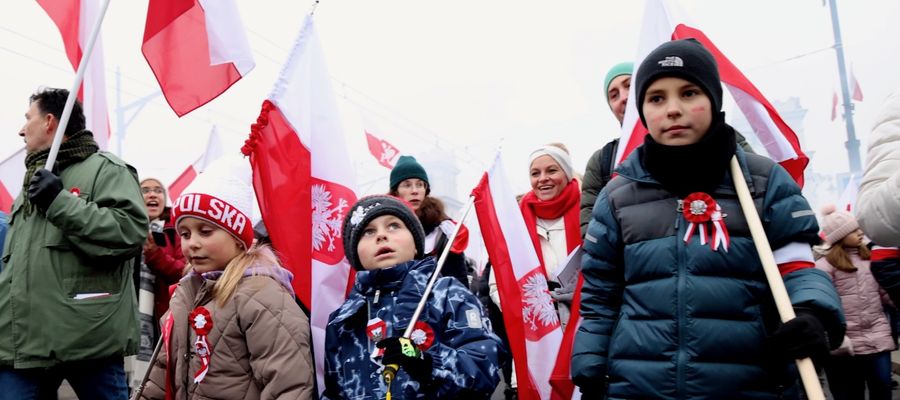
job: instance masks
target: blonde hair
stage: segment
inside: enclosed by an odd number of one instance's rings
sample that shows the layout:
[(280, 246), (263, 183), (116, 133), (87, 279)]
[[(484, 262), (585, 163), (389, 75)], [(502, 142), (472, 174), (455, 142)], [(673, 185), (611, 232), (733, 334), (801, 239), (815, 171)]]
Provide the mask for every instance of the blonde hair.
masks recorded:
[[(836, 269), (847, 272), (854, 272), (858, 269), (853, 264), (851, 259), (844, 247), (838, 244), (831, 247), (826, 253), (825, 257), (829, 264), (835, 267)], [(871, 251), (864, 245), (862, 245), (857, 248), (859, 252), (860, 257), (865, 260), (869, 260), (871, 256)]]
[(217, 300), (219, 307), (224, 306), (234, 293), (247, 268), (251, 265), (256, 264), (260, 264), (269, 266), (274, 265), (281, 266), (280, 260), (270, 246), (263, 244), (254, 244), (250, 249), (233, 258), (226, 266), (222, 275), (215, 284), (213, 291), (213, 298)]

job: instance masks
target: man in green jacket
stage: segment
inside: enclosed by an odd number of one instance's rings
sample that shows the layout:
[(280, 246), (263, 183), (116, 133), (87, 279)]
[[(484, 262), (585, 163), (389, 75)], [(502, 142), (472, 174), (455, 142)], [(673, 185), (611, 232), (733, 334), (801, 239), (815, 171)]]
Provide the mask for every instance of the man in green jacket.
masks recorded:
[(148, 234), (148, 222), (135, 170), (113, 155), (99, 150), (91, 132), (85, 129), (85, 120), (80, 104), (76, 101), (53, 172), (43, 169), (68, 95), (68, 90), (47, 88), (31, 96), (25, 124), (20, 133), (26, 144), (26, 172), (22, 191), (13, 204), (2, 258), (4, 265), (0, 277), (0, 399), (54, 398), (62, 380), (67, 379), (80, 399), (127, 399), (128, 393), (123, 364), (124, 356), (134, 354), (138, 340), (135, 295), (132, 279), (133, 262)]

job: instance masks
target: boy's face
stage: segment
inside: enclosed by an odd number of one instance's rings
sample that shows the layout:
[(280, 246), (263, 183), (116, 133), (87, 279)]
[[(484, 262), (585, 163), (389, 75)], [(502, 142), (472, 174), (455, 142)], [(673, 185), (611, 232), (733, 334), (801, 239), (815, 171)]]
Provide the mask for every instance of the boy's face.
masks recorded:
[(359, 242), (357, 246), (357, 251), (361, 264), (366, 270), (385, 269), (391, 268), (398, 264), (413, 260), (416, 254), (416, 248), (412, 234), (400, 219), (392, 215), (383, 215), (374, 219), (364, 228)]
[(651, 83), (646, 92), (642, 109), (651, 137), (658, 143), (671, 146), (681, 146), (696, 143), (707, 133), (712, 121), (711, 103), (707, 95), (696, 85), (686, 80), (675, 77), (663, 77)]

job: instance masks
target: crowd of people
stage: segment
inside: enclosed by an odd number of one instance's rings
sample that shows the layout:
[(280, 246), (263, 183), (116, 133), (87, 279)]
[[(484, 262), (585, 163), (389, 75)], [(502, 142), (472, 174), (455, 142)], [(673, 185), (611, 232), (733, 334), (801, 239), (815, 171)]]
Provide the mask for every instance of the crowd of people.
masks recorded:
[[(209, 167), (176, 199), (170, 199), (161, 180), (143, 176), (121, 159), (98, 149), (77, 101), (52, 170), (44, 169), (68, 92), (62, 89), (42, 89), (31, 96), (22, 130), (27, 154), (23, 189), (8, 215), (0, 213), (0, 399), (52, 399), (64, 379), (82, 399), (125, 399), (139, 386), (144, 399), (312, 399), (376, 399), (489, 398), (503, 381), (505, 398), (517, 398), (517, 380), (502, 316), (502, 300), (490, 263), (479, 276), (467, 263), (468, 229), (448, 216), (441, 201), (432, 195), (428, 174), (413, 156), (399, 157), (384, 193), (360, 198), (344, 215), (341, 240), (356, 279), (343, 304), (330, 315), (325, 331), (323, 387), (317, 385), (310, 321), (290, 282), (295, 278), (250, 221), (254, 192), (246, 160), (225, 156)], [(723, 90), (714, 56), (695, 40), (676, 40), (657, 47), (639, 66), (625, 62), (612, 67), (604, 80), (609, 107), (621, 125), (628, 101), (634, 101), (647, 134), (642, 144), (618, 164), (616, 139), (594, 152), (583, 176), (576, 172), (566, 146), (555, 142), (533, 150), (528, 165), (531, 188), (517, 203), (564, 330), (578, 284), (566, 271), (573, 255), (580, 252), (580, 320), (572, 349), (571, 378), (584, 398), (632, 399), (637, 398), (802, 398), (795, 359), (812, 358), (829, 399), (889, 399), (891, 391), (890, 352), (897, 348), (897, 332), (886, 309), (900, 301), (900, 249), (900, 220), (900, 96), (891, 97), (873, 133), (856, 214), (827, 207), (817, 216), (783, 167), (753, 151), (723, 117)], [(735, 184), (746, 182), (797, 317), (781, 323)], [(448, 255), (432, 287), (429, 282), (443, 253)], [(414, 322), (416, 307), (424, 297), (426, 306)], [(742, 175), (731, 175), (736, 161)]]

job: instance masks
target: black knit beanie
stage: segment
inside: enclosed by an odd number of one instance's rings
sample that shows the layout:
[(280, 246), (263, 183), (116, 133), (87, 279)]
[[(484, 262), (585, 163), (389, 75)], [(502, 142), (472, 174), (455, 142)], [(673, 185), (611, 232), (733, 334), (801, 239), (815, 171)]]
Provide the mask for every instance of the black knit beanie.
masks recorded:
[(400, 156), (390, 174), (390, 191), (396, 191), (400, 183), (406, 179), (417, 178), (425, 182), (426, 186), (426, 195), (430, 194), (430, 185), (427, 174), (423, 167), (417, 161), (413, 156)]
[(424, 254), (424, 244), (425, 236), (423, 228), (410, 205), (397, 197), (386, 195), (373, 195), (364, 197), (351, 207), (351, 211), (344, 218), (342, 230), (342, 237), (345, 255), (353, 268), (359, 271), (365, 270), (358, 256), (357, 247), (364, 229), (371, 221), (380, 216), (387, 215), (393, 215), (401, 220), (412, 235), (416, 249), (416, 259), (422, 258)]
[(647, 126), (642, 108), (648, 87), (655, 81), (664, 77), (677, 77), (691, 82), (699, 86), (710, 99), (713, 116), (721, 112), (723, 91), (716, 61), (711, 53), (700, 43), (694, 39), (683, 39), (664, 43), (649, 53), (640, 65), (634, 78), (636, 86), (637, 99), (636, 103), (640, 118), (645, 127)]

